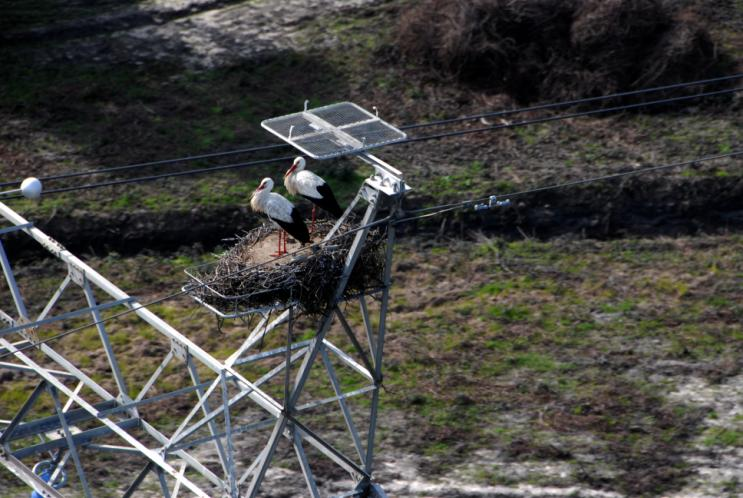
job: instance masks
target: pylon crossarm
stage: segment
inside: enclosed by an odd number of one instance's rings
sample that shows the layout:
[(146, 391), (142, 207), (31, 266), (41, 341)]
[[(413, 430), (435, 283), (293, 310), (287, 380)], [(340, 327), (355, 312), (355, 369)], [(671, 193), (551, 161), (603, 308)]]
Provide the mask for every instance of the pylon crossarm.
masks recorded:
[[(66, 359), (47, 344), (42, 343), (37, 345), (37, 349), (44, 353), (45, 355), (56, 363), (70, 374), (74, 375), (75, 378), (82, 382), (96, 394), (105, 400), (115, 400), (114, 396)], [(10, 354), (18, 350), (4, 339), (0, 337), (0, 344), (7, 343), (12, 347), (8, 351)], [(51, 371), (45, 368), (39, 367), (51, 375)]]
[(176, 443), (185, 437), (182, 433), (196, 414), (201, 410), (205, 401), (214, 391), (218, 385), (218, 380), (215, 379), (210, 381), (210, 385), (206, 391), (202, 393), (196, 405), (192, 407), (191, 411), (187, 415), (181, 422), (177, 429), (169, 439), (165, 449), (166, 451), (170, 445)]
[[(249, 397), (257, 404), (273, 415), (278, 417), (281, 411), (281, 407), (279, 403), (248, 380), (233, 368), (220, 363), (210, 355), (194, 344), (190, 340), (186, 340), (188, 344), (188, 352), (213, 371), (218, 374), (223, 370), (247, 388)], [(166, 335), (177, 340), (186, 338), (147, 309), (140, 307), (141, 313), (146, 316), (145, 320), (152, 319), (154, 323), (165, 325)]]
[(102, 409), (99, 413), (99, 417), (109, 417), (114, 414), (125, 412), (142, 406), (185, 395), (206, 387), (211, 383), (209, 382), (205, 382), (200, 384), (188, 386), (172, 391), (167, 392), (147, 398), (137, 400), (127, 403), (121, 403), (114, 407), (106, 409)]
[[(100, 418), (98, 410), (68, 388), (61, 382), (52, 375), (47, 373), (43, 368), (21, 352), (16, 349), (5, 338), (0, 338), (0, 344), (9, 350), (13, 352), (16, 357), (28, 365), (36, 369), (38, 374), (46, 380), (51, 385), (69, 397), (74, 398), (76, 403), (95, 417), (115, 433), (131, 445), (136, 448), (144, 455), (169, 474), (173, 476), (177, 475), (175, 469), (162, 458), (160, 454), (146, 447), (136, 439), (129, 434), (115, 423), (105, 418)], [(183, 483), (198, 496), (208, 498), (207, 494), (203, 492), (200, 488), (190, 481), (187, 480)]]

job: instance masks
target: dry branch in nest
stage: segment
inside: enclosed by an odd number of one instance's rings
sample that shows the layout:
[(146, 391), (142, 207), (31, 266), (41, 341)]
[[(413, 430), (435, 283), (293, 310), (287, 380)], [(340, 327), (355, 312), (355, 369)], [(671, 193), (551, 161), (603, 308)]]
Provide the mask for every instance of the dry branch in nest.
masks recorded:
[[(332, 240), (319, 246), (315, 251), (307, 250), (295, 255), (262, 264), (256, 250), (267, 237), (276, 237), (276, 228), (264, 226), (237, 237), (238, 243), (223, 254), (216, 263), (193, 274), (196, 282), (189, 293), (226, 314), (237, 313), (252, 309), (273, 307), (295, 301), (309, 314), (320, 314), (325, 311), (338, 286), (350, 247), (357, 232), (348, 232), (356, 226), (347, 220), (338, 230)], [(349, 278), (343, 297), (349, 298), (374, 289), (379, 289), (383, 284), (385, 233), (384, 227), (375, 227), (369, 231), (363, 250)], [(316, 224), (315, 235), (323, 238), (333, 226), (331, 221), (320, 221)], [(209, 284), (200, 286), (198, 281)]]
[[(449, 77), (485, 90), (507, 93), (519, 101), (573, 99), (723, 75), (733, 68), (732, 59), (718, 50), (701, 21), (689, 12), (676, 12), (672, 3), (659, 0), (424, 0), (414, 3), (401, 17), (397, 42), (400, 52), (410, 60), (427, 62), (440, 76)], [(659, 98), (657, 93), (647, 98)]]

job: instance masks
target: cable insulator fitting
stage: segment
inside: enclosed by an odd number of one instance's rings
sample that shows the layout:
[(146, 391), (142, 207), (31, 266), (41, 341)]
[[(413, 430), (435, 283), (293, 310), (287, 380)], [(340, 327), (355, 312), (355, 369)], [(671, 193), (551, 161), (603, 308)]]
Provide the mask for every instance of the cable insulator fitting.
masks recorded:
[(492, 209), (494, 207), (508, 207), (511, 203), (510, 199), (501, 200), (503, 201), (497, 199), (497, 196), (491, 195), (487, 204), (483, 203), (477, 204), (473, 207), (475, 211), (480, 211)]

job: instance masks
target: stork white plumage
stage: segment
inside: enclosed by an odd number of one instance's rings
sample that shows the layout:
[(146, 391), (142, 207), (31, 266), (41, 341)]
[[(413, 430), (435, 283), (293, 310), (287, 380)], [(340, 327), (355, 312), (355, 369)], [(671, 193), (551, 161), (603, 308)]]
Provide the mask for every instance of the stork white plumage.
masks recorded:
[(284, 176), (284, 184), (288, 192), (294, 195), (299, 195), (307, 199), (313, 203), (312, 216), (312, 222), (310, 231), (314, 231), (314, 227), (316, 216), (316, 208), (318, 206), (328, 212), (336, 218), (339, 218), (343, 212), (328, 184), (319, 176), (311, 171), (305, 170), (306, 162), (304, 158), (300, 156), (294, 159), (292, 166), (287, 171)]
[(286, 237), (284, 233), (283, 252), (281, 243), (282, 239), (282, 233), (287, 232), (290, 234), (302, 244), (308, 243), (310, 239), (308, 230), (298, 211), (292, 203), (284, 197), (277, 193), (272, 192), (274, 185), (272, 178), (264, 178), (251, 197), (251, 208), (255, 211), (265, 213), (271, 221), (280, 228), (278, 242), (278, 251), (272, 256), (279, 256), (286, 253)]

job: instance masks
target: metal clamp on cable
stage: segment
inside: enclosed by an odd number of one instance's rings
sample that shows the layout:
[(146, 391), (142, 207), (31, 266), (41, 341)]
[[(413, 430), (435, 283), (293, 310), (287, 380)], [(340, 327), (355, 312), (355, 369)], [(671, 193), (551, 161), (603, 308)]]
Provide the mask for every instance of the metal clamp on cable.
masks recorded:
[(492, 209), (494, 207), (505, 207), (511, 205), (511, 199), (506, 199), (501, 201), (497, 200), (497, 196), (491, 195), (487, 204), (483, 203), (477, 204), (473, 207), (475, 211), (479, 211)]

